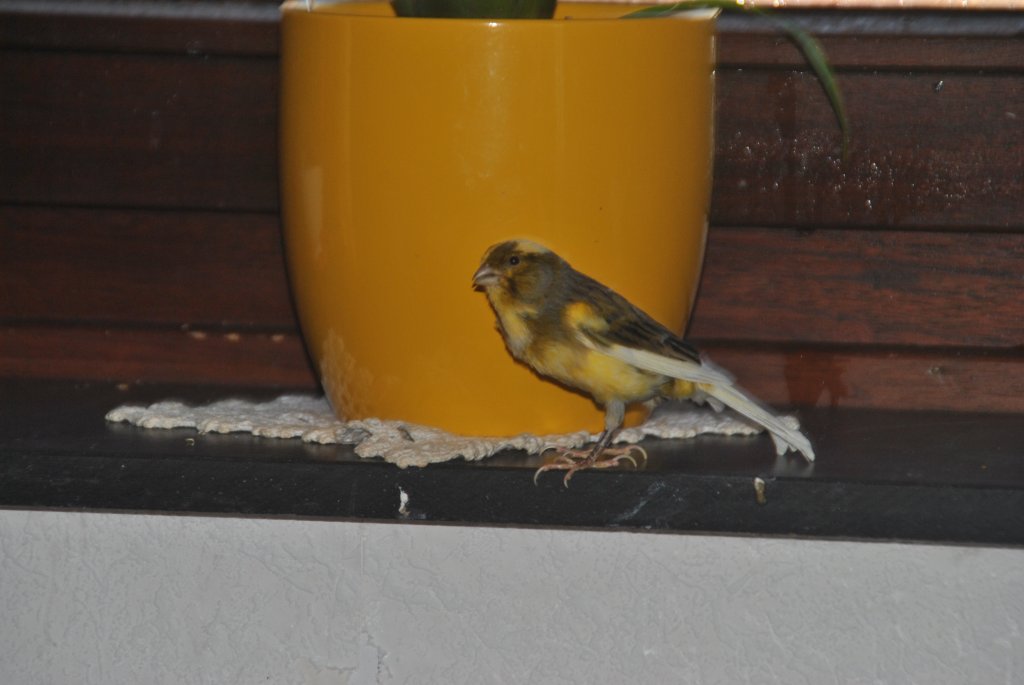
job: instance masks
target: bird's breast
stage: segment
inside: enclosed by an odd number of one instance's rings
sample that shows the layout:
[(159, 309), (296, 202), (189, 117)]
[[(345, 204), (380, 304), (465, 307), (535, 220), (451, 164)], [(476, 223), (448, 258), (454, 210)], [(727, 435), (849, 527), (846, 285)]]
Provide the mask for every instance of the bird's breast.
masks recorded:
[(493, 308), (497, 314), (501, 331), (507, 346), (516, 359), (524, 359), (527, 349), (533, 341), (534, 335), (528, 318), (534, 314), (534, 310), (509, 298), (503, 297), (500, 293), (496, 293), (490, 297)]
[(549, 344), (535, 347), (530, 362), (538, 372), (591, 395), (602, 406), (611, 400), (619, 400), (627, 403), (645, 400), (655, 396), (664, 381), (664, 377), (640, 369), (596, 350), (571, 344)]

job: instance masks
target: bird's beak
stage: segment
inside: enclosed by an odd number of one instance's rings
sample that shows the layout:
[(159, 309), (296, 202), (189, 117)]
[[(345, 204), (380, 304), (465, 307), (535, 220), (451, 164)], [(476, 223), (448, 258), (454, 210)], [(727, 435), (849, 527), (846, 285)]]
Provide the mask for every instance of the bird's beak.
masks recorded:
[(498, 273), (488, 265), (485, 264), (480, 266), (473, 276), (472, 282), (474, 287), (480, 287), (484, 288), (498, 283), (500, 278)]

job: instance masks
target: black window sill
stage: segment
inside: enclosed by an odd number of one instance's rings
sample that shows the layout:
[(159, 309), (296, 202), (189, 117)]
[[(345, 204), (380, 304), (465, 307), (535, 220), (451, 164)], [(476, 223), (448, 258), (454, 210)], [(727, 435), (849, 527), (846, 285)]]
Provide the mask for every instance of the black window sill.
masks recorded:
[[(703, 438), (687, 441), (649, 441), (647, 467), (640, 471), (603, 471), (578, 473), (566, 491), (558, 474), (547, 474), (536, 487), (531, 480), (539, 458), (511, 452), (478, 463), (453, 462), (405, 471), (379, 461), (358, 459), (349, 447), (313, 445), (241, 435), (200, 435), (190, 430), (148, 430), (104, 422), (105, 412), (118, 405), (172, 398), (201, 403), (232, 396), (270, 398), (281, 390), (234, 390), (221, 387), (134, 386), (126, 389), (107, 384), (0, 379), (0, 507), (149, 512), (580, 528), (644, 530), (1024, 545), (1024, 420), (1021, 416), (811, 408), (799, 412), (820, 456), (812, 467), (796, 457), (775, 458), (768, 438)], [(761, 503), (757, 495), (755, 477), (766, 482)]]

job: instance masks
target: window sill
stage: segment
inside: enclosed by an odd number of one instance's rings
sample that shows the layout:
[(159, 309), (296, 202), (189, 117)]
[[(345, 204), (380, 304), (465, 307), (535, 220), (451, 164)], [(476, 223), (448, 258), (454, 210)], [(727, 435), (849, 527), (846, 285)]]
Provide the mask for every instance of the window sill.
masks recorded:
[[(405, 470), (377, 461), (359, 459), (350, 448), (234, 435), (200, 435), (190, 430), (147, 430), (104, 422), (104, 413), (121, 403), (145, 403), (172, 397), (196, 403), (232, 396), (265, 398), (278, 394), (276, 389), (234, 391), (225, 387), (135, 386), (122, 390), (110, 384), (7, 379), (0, 382), (5, 411), (0, 433), (0, 507), (282, 517), (718, 533), (1019, 545), (1024, 543), (1024, 423), (1015, 415), (808, 409), (799, 412), (820, 456), (812, 466), (795, 457), (777, 458), (765, 438), (704, 438), (688, 441), (650, 441), (648, 466), (640, 471), (583, 472), (565, 490), (557, 473), (531, 483), (540, 458), (511, 452), (477, 463), (457, 462)], [(756, 497), (755, 477), (765, 480), (764, 499)]]

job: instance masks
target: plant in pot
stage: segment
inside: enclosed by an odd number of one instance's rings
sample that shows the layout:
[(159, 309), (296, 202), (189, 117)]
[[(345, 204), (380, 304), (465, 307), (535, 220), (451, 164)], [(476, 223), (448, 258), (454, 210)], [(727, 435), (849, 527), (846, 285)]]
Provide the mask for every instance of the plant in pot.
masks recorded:
[[(507, 355), (485, 299), (471, 288), (470, 277), (486, 247), (511, 237), (531, 238), (552, 248), (583, 271), (594, 274), (677, 332), (684, 329), (697, 287), (705, 240), (712, 170), (714, 22), (720, 3), (706, 2), (641, 10), (629, 3), (552, 3), (546, 0), (352, 2), (308, 5), (302, 0), (283, 4), (281, 142), (282, 211), (290, 277), (306, 344), (331, 404), (342, 417), (399, 419), (468, 434), (554, 433), (601, 427), (603, 413), (591, 400), (541, 379)], [(626, 21), (621, 17), (666, 13), (670, 18)], [(522, 11), (541, 12), (546, 19), (506, 18)], [(477, 18), (449, 17), (452, 9), (477, 13)]]

